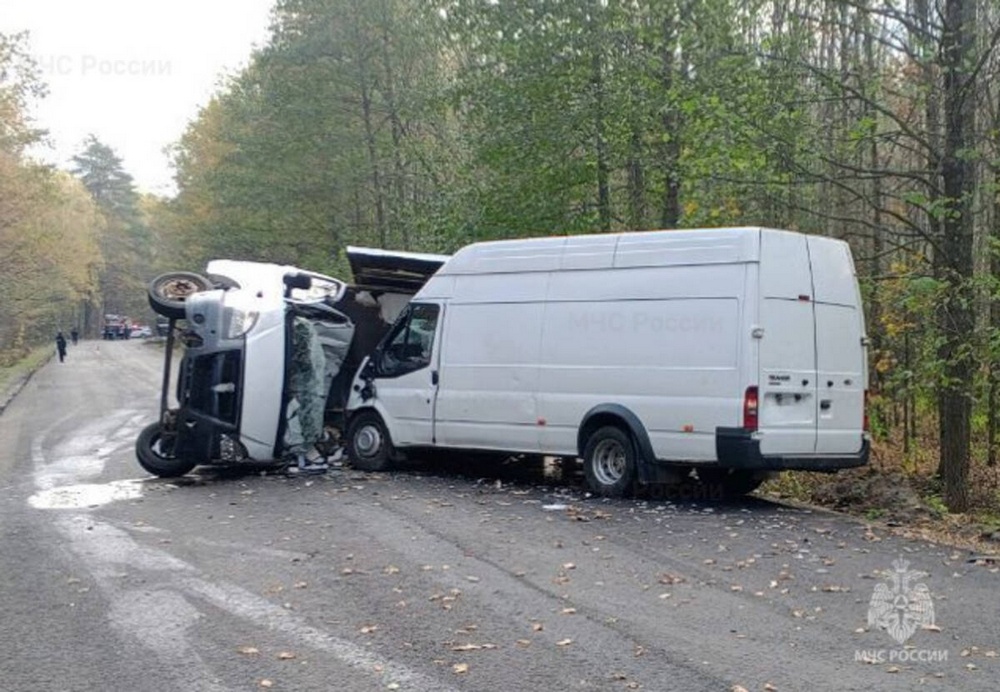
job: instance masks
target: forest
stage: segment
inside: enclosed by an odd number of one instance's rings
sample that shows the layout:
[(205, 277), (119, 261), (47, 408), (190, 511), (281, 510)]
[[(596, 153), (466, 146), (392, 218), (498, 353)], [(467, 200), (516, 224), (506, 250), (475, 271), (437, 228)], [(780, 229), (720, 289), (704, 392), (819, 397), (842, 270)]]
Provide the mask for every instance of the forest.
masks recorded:
[(162, 199), (140, 194), (114, 151), (96, 139), (85, 141), (69, 172), (39, 165), (26, 152), (43, 134), (32, 127), (31, 105), (45, 93), (26, 35), (0, 36), (0, 359), (16, 359), (71, 320), (92, 334), (102, 312), (142, 311), (144, 282), (163, 269), (198, 268), (211, 256), (286, 262), (345, 276), (344, 247), (349, 244), (444, 253), (482, 239), (656, 229), (761, 225), (837, 237), (850, 242), (865, 292), (876, 460), (924, 480), (925, 492), (952, 513), (1000, 507), (1000, 417), (1000, 50), (1000, 6), (989, 0), (351, 0), (277, 0), (269, 38), (193, 117), (170, 153), (176, 174), (177, 195)]

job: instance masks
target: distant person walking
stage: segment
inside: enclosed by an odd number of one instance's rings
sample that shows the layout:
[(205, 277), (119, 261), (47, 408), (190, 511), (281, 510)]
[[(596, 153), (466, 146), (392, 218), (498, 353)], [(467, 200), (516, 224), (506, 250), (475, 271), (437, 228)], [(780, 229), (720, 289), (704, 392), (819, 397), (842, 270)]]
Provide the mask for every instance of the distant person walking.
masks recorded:
[(78, 330), (74, 327), (71, 331), (71, 341), (74, 346), (78, 344), (79, 334)]
[(60, 362), (63, 362), (66, 356), (67, 344), (66, 340), (61, 331), (58, 331), (56, 338), (56, 345)]

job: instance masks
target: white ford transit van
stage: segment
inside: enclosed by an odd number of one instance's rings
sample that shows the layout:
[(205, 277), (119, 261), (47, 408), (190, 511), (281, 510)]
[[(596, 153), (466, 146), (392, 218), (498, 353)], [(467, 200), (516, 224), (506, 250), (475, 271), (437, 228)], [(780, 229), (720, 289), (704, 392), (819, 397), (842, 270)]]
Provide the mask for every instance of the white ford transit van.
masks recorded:
[(385, 470), (404, 453), (434, 448), (582, 458), (589, 487), (598, 494), (618, 497), (638, 483), (674, 483), (690, 479), (720, 485), (729, 493), (750, 492), (771, 471), (787, 469), (829, 471), (866, 464), (870, 450), (865, 411), (867, 373), (864, 319), (856, 275), (848, 244), (839, 240), (765, 228), (732, 228), (559, 237), (479, 243), (461, 249), (426, 283), (358, 373), (348, 405), (348, 449), (354, 465), (367, 470)]

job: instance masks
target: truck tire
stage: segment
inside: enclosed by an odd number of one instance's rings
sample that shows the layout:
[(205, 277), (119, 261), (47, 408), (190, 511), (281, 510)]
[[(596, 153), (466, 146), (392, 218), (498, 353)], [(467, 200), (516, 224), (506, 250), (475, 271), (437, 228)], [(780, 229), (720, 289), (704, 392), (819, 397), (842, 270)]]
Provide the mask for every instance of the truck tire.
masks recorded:
[(623, 497), (633, 490), (637, 475), (637, 456), (634, 442), (631, 436), (620, 428), (615, 426), (605, 426), (597, 430), (589, 437), (584, 449), (584, 457), (583, 462), (585, 475), (588, 485), (595, 494), (606, 497)]
[(379, 414), (372, 410), (366, 410), (359, 413), (352, 418), (348, 430), (348, 455), (354, 468), (365, 471), (386, 471), (392, 469), (395, 454), (389, 434)]
[(185, 300), (194, 293), (213, 289), (213, 285), (210, 280), (198, 274), (187, 272), (170, 272), (156, 277), (149, 285), (147, 293), (150, 306), (158, 314), (171, 319), (183, 319), (185, 315)]
[(173, 453), (171, 445), (165, 443), (161, 424), (157, 422), (149, 425), (141, 431), (136, 441), (136, 453), (139, 463), (143, 469), (152, 474), (162, 478), (175, 478), (185, 475), (195, 467), (196, 463), (186, 460), (177, 458)]

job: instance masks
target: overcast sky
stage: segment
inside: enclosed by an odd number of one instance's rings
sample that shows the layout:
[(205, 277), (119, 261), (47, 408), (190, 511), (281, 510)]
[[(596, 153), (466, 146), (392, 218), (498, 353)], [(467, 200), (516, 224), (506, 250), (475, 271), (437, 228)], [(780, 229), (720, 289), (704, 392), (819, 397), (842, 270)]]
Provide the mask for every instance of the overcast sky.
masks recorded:
[(142, 191), (169, 194), (173, 192), (172, 173), (163, 149), (177, 140), (214, 91), (221, 77), (236, 71), (245, 64), (253, 48), (266, 42), (270, 8), (275, 0), (172, 0), (163, 3), (144, 0), (0, 0), (0, 33), (29, 30), (31, 51), (38, 61), (50, 94), (35, 106), (36, 124), (50, 131), (52, 148), (38, 151), (37, 156), (65, 168), (90, 132), (116, 151)]

